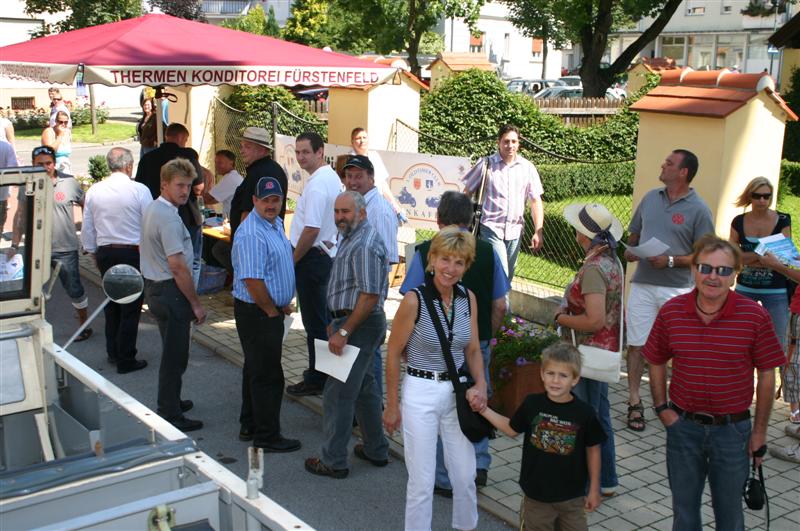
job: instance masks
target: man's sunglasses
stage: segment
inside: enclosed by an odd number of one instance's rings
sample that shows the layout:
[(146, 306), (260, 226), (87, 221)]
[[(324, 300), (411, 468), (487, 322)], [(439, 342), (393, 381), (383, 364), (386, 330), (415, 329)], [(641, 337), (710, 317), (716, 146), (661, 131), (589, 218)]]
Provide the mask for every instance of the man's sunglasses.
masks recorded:
[(68, 125), (69, 122), (67, 121), (57, 121), (57, 124), (64, 125)]
[(753, 192), (755, 193), (751, 193), (751, 199), (756, 200), (760, 199), (767, 200), (771, 199), (772, 193), (757, 193)]
[(717, 266), (715, 267), (708, 264), (696, 264), (697, 269), (700, 273), (705, 275), (709, 275), (713, 272), (716, 272), (717, 275), (721, 277), (727, 277), (731, 275), (736, 270), (732, 267), (728, 266)]
[(56, 156), (54, 151), (51, 147), (47, 146), (41, 146), (36, 148), (35, 148), (32, 153), (33, 157), (35, 157), (39, 155), (44, 154), (52, 156)]

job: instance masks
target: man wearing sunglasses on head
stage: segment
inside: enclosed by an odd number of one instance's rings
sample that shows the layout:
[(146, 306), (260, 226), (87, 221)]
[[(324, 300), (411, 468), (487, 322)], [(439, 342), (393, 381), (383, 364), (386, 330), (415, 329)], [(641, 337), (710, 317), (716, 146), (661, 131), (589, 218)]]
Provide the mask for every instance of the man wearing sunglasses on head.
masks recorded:
[[(773, 402), (775, 382), (775, 368), (784, 365), (786, 361), (768, 312), (753, 300), (732, 290), (736, 273), (742, 269), (742, 257), (739, 248), (713, 234), (707, 234), (696, 243), (691, 258), (695, 289), (668, 301), (658, 313), (642, 354), (650, 364), (650, 384), (655, 412), (666, 428), (667, 472), (673, 500), (673, 530), (702, 530), (701, 507), (705, 481), (708, 476), (716, 529), (743, 530), (742, 488), (747, 478), (751, 457), (759, 465), (765, 452), (766, 432)], [(756, 402), (752, 427), (750, 411), (754, 390), (753, 370), (757, 371)], [(667, 398), (666, 363), (672, 359), (672, 375)]]

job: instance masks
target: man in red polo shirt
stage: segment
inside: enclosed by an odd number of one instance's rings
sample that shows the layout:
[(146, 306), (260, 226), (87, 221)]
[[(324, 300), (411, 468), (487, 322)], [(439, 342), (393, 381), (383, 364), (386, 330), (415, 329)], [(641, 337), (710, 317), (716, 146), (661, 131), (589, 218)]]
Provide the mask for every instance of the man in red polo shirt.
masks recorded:
[[(692, 292), (672, 298), (660, 310), (642, 353), (651, 364), (651, 390), (655, 412), (667, 430), (667, 469), (673, 500), (673, 530), (692, 531), (701, 529), (701, 496), (708, 475), (717, 529), (743, 530), (742, 488), (748, 475), (750, 456), (765, 445), (768, 422), (773, 402), (776, 368), (786, 362), (768, 313), (754, 301), (731, 290), (736, 274), (743, 266), (740, 250), (710, 233), (695, 244), (691, 262), (696, 287)], [(755, 418), (751, 429), (750, 410), (754, 389), (753, 369), (757, 371)], [(672, 359), (672, 375), (667, 402), (666, 363)]]

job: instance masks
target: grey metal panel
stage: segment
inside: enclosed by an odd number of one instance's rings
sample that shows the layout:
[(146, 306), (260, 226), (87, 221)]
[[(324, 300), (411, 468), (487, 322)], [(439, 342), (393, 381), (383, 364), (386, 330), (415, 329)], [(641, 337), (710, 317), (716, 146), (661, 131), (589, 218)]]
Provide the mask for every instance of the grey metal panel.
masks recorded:
[[(0, 340), (0, 404), (9, 404), (22, 401), (25, 397), (25, 390), (17, 342), (11, 333), (3, 335), (9, 338)], [(30, 336), (30, 328), (19, 329), (20, 333), (26, 333)]]
[(2, 465), (2, 471), (12, 470), (38, 463), (42, 461), (42, 452), (34, 417), (35, 410), (0, 417), (0, 465)]
[(95, 430), (100, 428), (100, 417), (98, 401), (99, 395), (87, 387), (78, 379), (67, 373), (66, 378), (66, 386), (59, 389), (59, 401), (64, 410), (69, 412), (69, 414), (90, 430)]
[(102, 440), (105, 447), (108, 447), (124, 443), (127, 441), (139, 438), (150, 438), (150, 428), (144, 423), (120, 405), (105, 395), (99, 394), (97, 400), (99, 424), (99, 428), (102, 432)]
[(38, 531), (63, 531), (82, 529), (90, 530), (94, 529), (106, 531), (127, 531), (133, 529), (147, 529), (149, 511), (160, 505), (164, 504), (174, 511), (174, 525), (185, 524), (207, 519), (213, 529), (220, 529), (217, 508), (218, 487), (210, 481), (189, 487), (156, 495), (81, 516), (72, 519), (64, 520), (39, 528)]
[(52, 434), (58, 441), (54, 443), (63, 450), (65, 456), (69, 456), (92, 451), (90, 443), (89, 430), (83, 425), (72, 417), (57, 404), (52, 404), (49, 410), (55, 422), (53, 426), (54, 430)]
[(4, 499), (0, 501), (0, 511), (3, 531), (22, 530), (30, 529), (32, 521), (42, 525), (50, 525), (62, 520), (75, 518), (87, 513), (100, 511), (161, 493), (200, 483), (201, 479), (183, 465), (183, 457), (177, 457), (169, 460), (150, 464), (123, 472), (96, 477), (29, 495), (17, 498)]

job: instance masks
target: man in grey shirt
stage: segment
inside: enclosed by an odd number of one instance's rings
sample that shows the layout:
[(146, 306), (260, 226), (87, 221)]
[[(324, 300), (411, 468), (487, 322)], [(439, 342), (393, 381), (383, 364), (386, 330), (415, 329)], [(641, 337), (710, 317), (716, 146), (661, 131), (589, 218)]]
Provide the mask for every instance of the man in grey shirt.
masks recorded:
[(381, 237), (366, 219), (366, 204), (362, 195), (354, 191), (346, 191), (337, 197), (334, 206), (334, 217), (340, 236), (339, 246), (327, 288), (327, 302), (333, 320), (328, 327), (328, 349), (339, 356), (347, 344), (357, 347), (359, 351), (346, 382), (330, 377), (326, 380), (323, 392), (323, 427), (324, 439), (321, 456), (308, 458), (305, 462), (305, 469), (313, 474), (342, 479), (348, 476), (347, 448), (352, 431), (352, 421), (355, 414), (365, 443), (354, 446), (354, 455), (380, 468), (388, 463), (388, 442), (383, 432), (381, 406), (381, 401), (372, 369), (372, 361), (376, 347), (383, 341), (386, 331), (386, 322), (383, 305), (388, 279), (386, 272), (388, 265), (386, 249)]
[(627, 424), (633, 431), (643, 431), (645, 427), (644, 411), (640, 396), (640, 383), (644, 368), (641, 352), (658, 312), (665, 302), (676, 296), (691, 291), (693, 286), (691, 256), (694, 243), (704, 235), (715, 231), (710, 209), (689, 185), (696, 174), (699, 164), (697, 158), (692, 152), (682, 149), (676, 149), (668, 156), (662, 165), (660, 179), (666, 187), (650, 190), (642, 199), (635, 211), (629, 227), (628, 245), (635, 246), (655, 237), (669, 246), (665, 254), (641, 260), (629, 251), (625, 251), (625, 258), (630, 262), (639, 261), (632, 281), (626, 310), (626, 321), (628, 345), (627, 358), (629, 393)]
[[(82, 209), (84, 201), (84, 193), (78, 181), (72, 176), (56, 170), (55, 152), (50, 146), (39, 146), (32, 151), (32, 165), (44, 168), (51, 180), (53, 188), (53, 210), (51, 252), (51, 262), (61, 264), (58, 274), (61, 283), (71, 300), (81, 326), (87, 319), (88, 298), (81, 283), (78, 252), (80, 245), (77, 235), (72, 206), (79, 205)], [(24, 187), (18, 187), (18, 206), (13, 223), (12, 241), (8, 253), (16, 254), (21, 242), (26, 215), (25, 208)], [(75, 342), (83, 341), (92, 336), (92, 328), (86, 328), (76, 337)]]
[(143, 215), (140, 254), (141, 269), (145, 280), (145, 299), (158, 324), (163, 348), (159, 372), (157, 407), (159, 414), (179, 429), (185, 432), (202, 429), (203, 422), (187, 418), (182, 414), (193, 407), (192, 400), (181, 400), (182, 376), (188, 364), (191, 323), (203, 324), (207, 315), (196, 293), (191, 272), (193, 257), (192, 242), (188, 231), (178, 213), (178, 207), (186, 203), (197, 175), (194, 166), (187, 159), (175, 158), (161, 167), (161, 195), (147, 207)]

